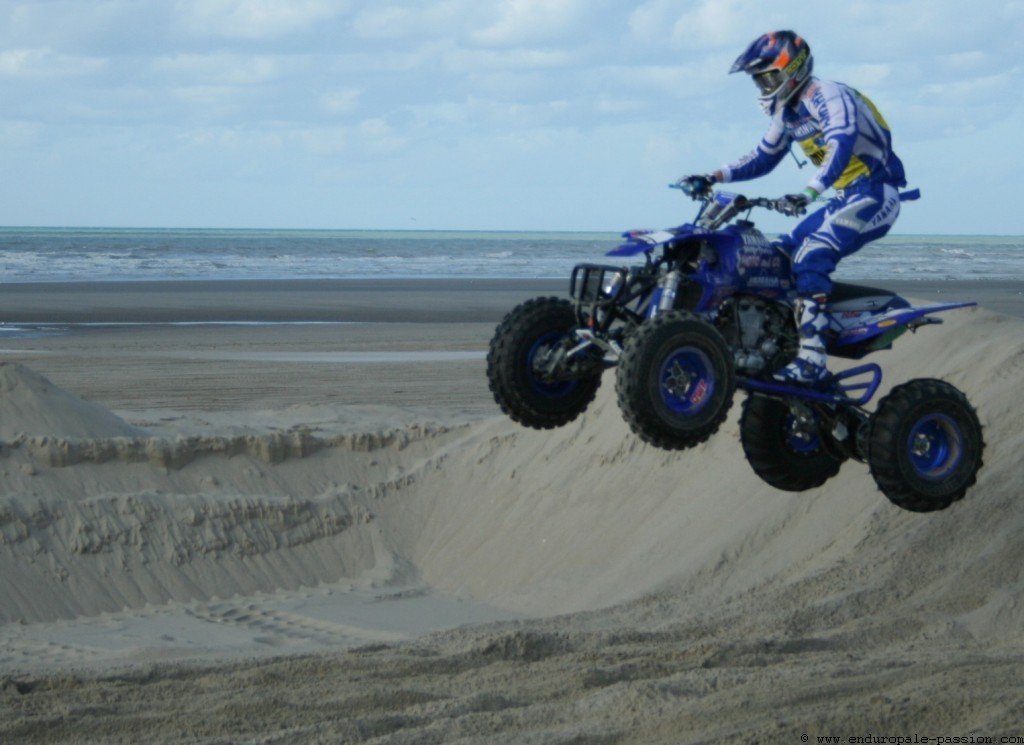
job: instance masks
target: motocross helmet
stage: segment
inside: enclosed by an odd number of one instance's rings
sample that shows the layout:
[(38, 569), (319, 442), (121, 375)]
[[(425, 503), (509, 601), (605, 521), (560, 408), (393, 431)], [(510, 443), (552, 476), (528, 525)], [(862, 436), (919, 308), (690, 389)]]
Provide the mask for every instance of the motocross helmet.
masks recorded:
[(771, 116), (801, 91), (812, 75), (813, 60), (808, 43), (792, 31), (784, 30), (765, 34), (752, 42), (733, 64), (730, 73), (743, 72), (751, 75), (760, 92), (759, 102), (766, 113)]

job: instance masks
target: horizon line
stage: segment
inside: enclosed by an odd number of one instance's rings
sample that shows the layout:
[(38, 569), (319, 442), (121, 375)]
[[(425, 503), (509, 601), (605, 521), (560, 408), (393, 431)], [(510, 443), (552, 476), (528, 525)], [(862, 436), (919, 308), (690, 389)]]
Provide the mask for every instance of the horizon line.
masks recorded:
[[(213, 227), (189, 226), (185, 227), (151, 226), (75, 225), (0, 225), (0, 230), (36, 230), (91, 231), (105, 230), (116, 231), (174, 231), (211, 232), (215, 231), (254, 232), (384, 232), (407, 233), (484, 233), (511, 234), (537, 233), (560, 234), (579, 234), (584, 233), (622, 235), (624, 231), (617, 229), (500, 229), (478, 228), (375, 228), (357, 227), (335, 228), (269, 227)], [(958, 238), (983, 237), (1024, 238), (1024, 233), (891, 233), (878, 240), (894, 237), (926, 237), (939, 238), (943, 237)]]

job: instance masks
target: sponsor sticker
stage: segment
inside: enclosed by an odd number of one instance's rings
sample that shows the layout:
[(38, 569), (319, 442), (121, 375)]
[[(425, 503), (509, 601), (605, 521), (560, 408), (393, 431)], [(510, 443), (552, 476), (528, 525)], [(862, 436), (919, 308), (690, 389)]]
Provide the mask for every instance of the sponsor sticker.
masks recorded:
[(690, 399), (690, 403), (695, 406), (699, 406), (704, 400), (707, 394), (708, 385), (706, 381), (702, 379), (698, 382)]

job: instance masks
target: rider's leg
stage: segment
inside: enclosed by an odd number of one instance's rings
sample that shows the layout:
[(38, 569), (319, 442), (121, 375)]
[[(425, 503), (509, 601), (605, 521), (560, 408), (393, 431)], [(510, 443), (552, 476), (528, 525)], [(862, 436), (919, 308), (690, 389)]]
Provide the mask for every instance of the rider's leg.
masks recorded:
[(795, 307), (797, 327), (800, 335), (800, 346), (796, 359), (775, 376), (780, 379), (794, 382), (813, 383), (827, 378), (827, 357), (822, 333), (829, 325), (824, 310), (832, 285), (830, 277), (840, 259), (853, 253), (867, 243), (886, 235), (899, 213), (899, 196), (893, 187), (878, 185), (875, 189), (846, 198), (833, 200), (828, 207), (803, 220), (789, 239), (791, 245), (799, 241), (792, 257), (798, 300)]
[(807, 238), (794, 256), (794, 271), (798, 296), (794, 308), (796, 325), (799, 335), (799, 345), (797, 357), (775, 375), (779, 379), (792, 382), (807, 383), (822, 381), (828, 377), (826, 348), (822, 334), (829, 324), (824, 311), (831, 285), (830, 274), (837, 262), (840, 254), (830, 245), (815, 242)]

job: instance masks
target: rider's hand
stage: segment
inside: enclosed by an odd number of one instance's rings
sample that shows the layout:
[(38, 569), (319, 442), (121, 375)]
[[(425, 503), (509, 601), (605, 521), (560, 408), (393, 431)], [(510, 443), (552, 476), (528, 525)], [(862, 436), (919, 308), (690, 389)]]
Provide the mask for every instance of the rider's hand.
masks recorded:
[(687, 193), (696, 196), (703, 196), (709, 193), (712, 185), (716, 182), (712, 176), (704, 175), (690, 175), (680, 178), (676, 183)]
[(778, 207), (780, 212), (789, 216), (798, 216), (804, 214), (808, 205), (812, 199), (809, 194), (802, 192), (800, 193), (788, 194), (778, 200)]

